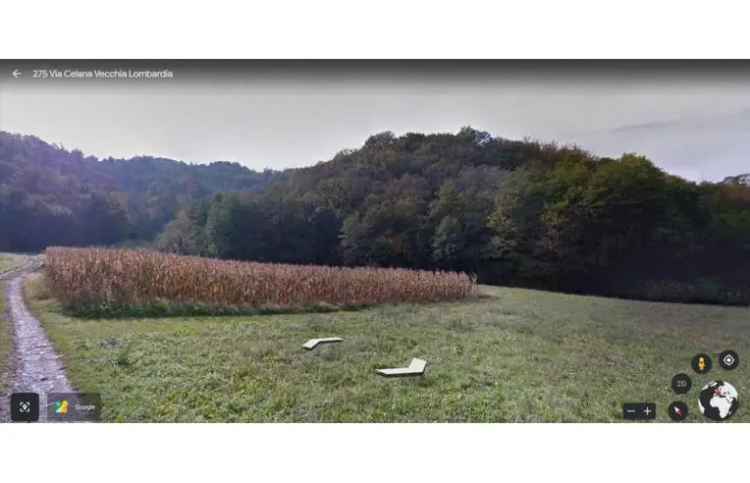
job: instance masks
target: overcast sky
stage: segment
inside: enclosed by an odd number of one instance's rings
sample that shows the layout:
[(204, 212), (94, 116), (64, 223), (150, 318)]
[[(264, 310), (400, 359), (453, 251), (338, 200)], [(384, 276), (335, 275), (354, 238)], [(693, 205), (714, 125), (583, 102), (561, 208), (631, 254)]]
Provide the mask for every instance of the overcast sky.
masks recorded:
[[(360, 147), (369, 135), (386, 130), (401, 134), (408, 132), (455, 132), (467, 124), (509, 139), (529, 138), (575, 144), (601, 155), (617, 156), (625, 152), (642, 152), (667, 171), (694, 180), (720, 180), (729, 175), (750, 172), (750, 63), (646, 62), (324, 62), (142, 63), (114, 62), (107, 65), (88, 62), (0, 62), (0, 130), (33, 135), (99, 157), (129, 157), (146, 153), (190, 162), (237, 161), (253, 169), (299, 167), (330, 159), (339, 149)], [(33, 80), (32, 70), (49, 68), (90, 70), (116, 67), (127, 69), (170, 69), (176, 74), (172, 80)], [(9, 75), (16, 68), (24, 73), (18, 80)]]

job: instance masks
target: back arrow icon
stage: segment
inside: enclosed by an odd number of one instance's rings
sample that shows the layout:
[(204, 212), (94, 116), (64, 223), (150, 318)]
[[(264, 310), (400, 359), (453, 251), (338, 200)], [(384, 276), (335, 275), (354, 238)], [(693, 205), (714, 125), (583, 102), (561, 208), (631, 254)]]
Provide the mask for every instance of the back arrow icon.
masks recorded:
[(12, 76), (17, 79), (19, 77), (23, 74), (22, 73), (20, 70), (16, 69), (15, 68), (12, 72)]

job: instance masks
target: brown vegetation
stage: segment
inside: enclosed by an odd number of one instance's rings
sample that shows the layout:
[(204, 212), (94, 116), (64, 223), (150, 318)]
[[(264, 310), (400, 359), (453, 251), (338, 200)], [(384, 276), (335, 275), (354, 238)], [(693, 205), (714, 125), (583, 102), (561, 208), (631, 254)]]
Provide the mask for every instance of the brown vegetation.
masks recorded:
[(319, 305), (350, 306), (405, 302), (432, 302), (465, 298), (475, 291), (475, 279), (463, 273), (374, 268), (354, 268), (227, 261), (198, 257), (180, 256), (142, 250), (102, 249), (75, 249), (54, 247), (46, 250), (46, 273), (52, 292), (68, 306), (145, 306), (162, 303), (235, 308), (300, 308)]

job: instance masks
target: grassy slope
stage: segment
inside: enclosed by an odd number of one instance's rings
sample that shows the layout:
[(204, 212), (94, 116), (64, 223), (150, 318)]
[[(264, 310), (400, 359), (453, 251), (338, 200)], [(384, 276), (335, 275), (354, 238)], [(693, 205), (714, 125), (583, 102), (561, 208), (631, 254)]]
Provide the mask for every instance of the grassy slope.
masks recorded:
[[(106, 420), (137, 421), (511, 421), (619, 421), (623, 401), (656, 401), (660, 419), (666, 421), (666, 405), (676, 398), (668, 386), (676, 372), (690, 372), (690, 358), (699, 351), (714, 353), (732, 347), (750, 361), (750, 310), (745, 308), (651, 303), (566, 295), (530, 290), (482, 287), (485, 297), (467, 302), (426, 305), (381, 306), (354, 312), (238, 317), (204, 317), (140, 320), (79, 320), (61, 314), (57, 302), (46, 297), (39, 280), (29, 288), (33, 311), (39, 315), (64, 358), (72, 381), (82, 390), (102, 393)], [(385, 379), (373, 373), (375, 368), (407, 365), (414, 356), (429, 360), (428, 374), (422, 379)], [(711, 375), (728, 379), (739, 389), (741, 401), (750, 389), (750, 371), (742, 366), (731, 374), (716, 365)], [(345, 342), (308, 352), (299, 347), (310, 337), (342, 336)], [(694, 388), (689, 403), (691, 421), (700, 421)], [(742, 407), (732, 420), (750, 421), (750, 414)], [(710, 377), (694, 376), (694, 386), (704, 384)]]
[[(7, 317), (5, 303), (5, 283), (0, 279), (0, 393), (2, 393), (7, 383), (7, 370), (10, 356), (12, 349), (12, 334), (10, 325)], [(13, 269), (23, 264), (27, 257), (23, 255), (12, 254), (8, 253), (0, 253), (0, 274)]]
[(0, 274), (4, 272), (15, 268), (23, 264), (27, 257), (23, 255), (14, 254), (6, 253), (0, 253)]
[(0, 394), (3, 393), (6, 387), (8, 375), (7, 370), (12, 349), (12, 336), (11, 329), (6, 312), (5, 299), (5, 282), (0, 281)]

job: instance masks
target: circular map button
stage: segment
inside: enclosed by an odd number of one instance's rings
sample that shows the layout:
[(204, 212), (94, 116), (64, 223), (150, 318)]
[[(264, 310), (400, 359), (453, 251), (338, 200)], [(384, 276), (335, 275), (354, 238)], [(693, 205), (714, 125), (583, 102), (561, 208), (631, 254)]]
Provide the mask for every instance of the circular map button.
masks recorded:
[(731, 417), (736, 411), (739, 405), (738, 393), (735, 387), (726, 381), (716, 380), (708, 383), (700, 392), (698, 400), (700, 412), (707, 418), (716, 421), (724, 421)]

